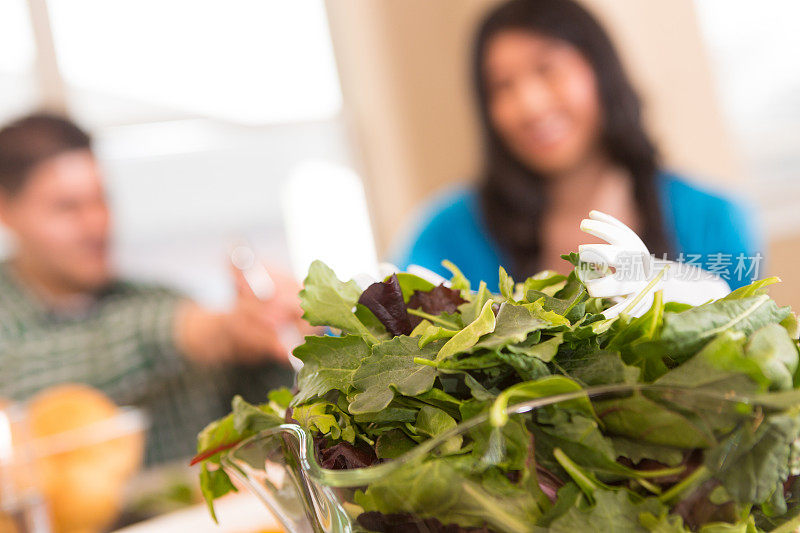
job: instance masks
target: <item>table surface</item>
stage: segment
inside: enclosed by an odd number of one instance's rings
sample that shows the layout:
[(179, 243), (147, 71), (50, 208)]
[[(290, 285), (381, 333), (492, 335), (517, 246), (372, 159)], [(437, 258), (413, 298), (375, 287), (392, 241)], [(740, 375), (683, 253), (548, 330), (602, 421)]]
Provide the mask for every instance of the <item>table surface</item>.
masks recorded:
[(263, 504), (252, 494), (242, 492), (223, 497), (215, 502), (215, 509), (220, 524), (215, 524), (209, 514), (205, 504), (195, 506), (145, 521), (116, 531), (115, 533), (172, 533), (180, 531), (190, 531), (194, 533), (272, 533), (284, 531), (275, 518)]

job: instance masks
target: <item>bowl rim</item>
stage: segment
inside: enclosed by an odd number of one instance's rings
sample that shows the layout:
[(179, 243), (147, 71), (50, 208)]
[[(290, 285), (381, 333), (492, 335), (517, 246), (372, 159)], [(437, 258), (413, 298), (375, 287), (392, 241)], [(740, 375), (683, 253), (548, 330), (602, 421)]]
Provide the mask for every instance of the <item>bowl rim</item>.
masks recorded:
[[(262, 440), (280, 435), (291, 438), (299, 453), (295, 458), (304, 472), (321, 485), (332, 487), (355, 487), (368, 485), (413, 461), (420, 459), (449, 439), (484, 423), (490, 423), (490, 411), (465, 420), (455, 427), (436, 437), (424, 441), (399, 457), (367, 467), (343, 470), (324, 469), (316, 460), (312, 432), (296, 423), (288, 423), (264, 430), (241, 441), (221, 455), (220, 462), (224, 470), (233, 470), (239, 477), (247, 475), (247, 470), (252, 468), (243, 460), (237, 458), (237, 454), (247, 447)], [(578, 391), (539, 398), (514, 404), (505, 408), (504, 412), (509, 415), (526, 413), (542, 407), (576, 399), (587, 398), (594, 400), (617, 394), (629, 393), (652, 392), (684, 397), (689, 395), (737, 408), (742, 416), (749, 416), (742, 409), (755, 408), (786, 410), (786, 404), (779, 402), (770, 402), (770, 398), (760, 394), (745, 395), (736, 392), (647, 384), (618, 384), (584, 388)], [(800, 390), (788, 392), (787, 398), (800, 407)]]

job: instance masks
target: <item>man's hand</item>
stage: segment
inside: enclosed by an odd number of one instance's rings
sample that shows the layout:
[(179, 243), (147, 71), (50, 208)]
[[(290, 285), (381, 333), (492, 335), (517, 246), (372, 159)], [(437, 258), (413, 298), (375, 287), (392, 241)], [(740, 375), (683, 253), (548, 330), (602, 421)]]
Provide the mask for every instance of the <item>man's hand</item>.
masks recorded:
[(284, 345), (292, 337), (283, 333), (293, 333), (299, 340), (301, 334), (312, 332), (301, 320), (302, 312), (297, 294), (299, 287), (296, 281), (287, 275), (271, 273), (275, 286), (275, 295), (267, 301), (259, 300), (253, 293), (240, 271), (234, 269), (237, 297), (233, 309), (228, 313), (213, 313), (193, 303), (187, 303), (180, 313), (176, 322), (178, 344), (183, 353), (195, 360), (208, 363), (232, 361), (247, 362), (258, 362), (271, 359), (288, 365), (290, 346)]

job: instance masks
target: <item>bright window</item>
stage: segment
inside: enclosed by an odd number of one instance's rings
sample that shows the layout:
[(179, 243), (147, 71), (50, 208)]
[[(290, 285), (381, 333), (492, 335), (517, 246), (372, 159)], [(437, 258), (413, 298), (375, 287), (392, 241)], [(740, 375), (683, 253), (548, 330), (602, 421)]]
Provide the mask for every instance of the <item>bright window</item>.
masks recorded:
[(116, 108), (121, 97), (138, 105), (143, 103), (169, 110), (249, 124), (328, 119), (336, 115), (341, 108), (341, 97), (323, 0), (97, 0), (48, 0), (59, 64), (68, 85), (104, 97), (113, 97)]
[(340, 279), (347, 280), (361, 274), (378, 276), (378, 262), (363, 185), (359, 177), (350, 168), (323, 161), (307, 161), (294, 168), (284, 189), (283, 200), (284, 219), (292, 266), (296, 277), (302, 280), (313, 260), (320, 259), (333, 269)]
[(35, 50), (26, 0), (0, 0), (0, 73), (18, 73), (31, 71), (34, 59)]
[(724, 113), (739, 143), (752, 175), (763, 185), (766, 180), (797, 183), (797, 170), (800, 166), (800, 131), (797, 126), (800, 121), (800, 34), (797, 30), (797, 23), (800, 18), (800, 3), (796, 0), (695, 0), (702, 33), (706, 41)]

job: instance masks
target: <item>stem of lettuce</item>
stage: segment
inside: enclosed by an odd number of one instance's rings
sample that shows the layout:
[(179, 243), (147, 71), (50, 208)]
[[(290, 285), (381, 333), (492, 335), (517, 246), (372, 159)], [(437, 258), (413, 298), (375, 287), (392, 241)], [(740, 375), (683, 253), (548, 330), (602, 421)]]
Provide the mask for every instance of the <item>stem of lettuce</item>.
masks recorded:
[(662, 503), (669, 504), (673, 503), (682, 493), (694, 487), (702, 481), (709, 475), (709, 471), (707, 467), (701, 465), (693, 472), (691, 474), (662, 494), (659, 499)]
[(594, 479), (589, 474), (585, 472), (576, 464), (559, 448), (553, 449), (553, 456), (562, 467), (584, 493), (593, 505), (594, 503), (594, 492), (602, 487), (600, 483)]
[(635, 481), (644, 488), (650, 492), (657, 495), (661, 494), (661, 489), (657, 486), (651, 483), (645, 479), (636, 479)]

